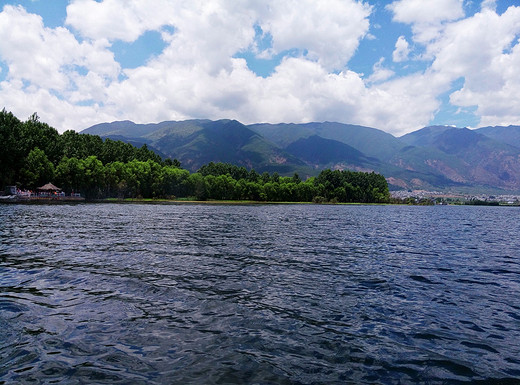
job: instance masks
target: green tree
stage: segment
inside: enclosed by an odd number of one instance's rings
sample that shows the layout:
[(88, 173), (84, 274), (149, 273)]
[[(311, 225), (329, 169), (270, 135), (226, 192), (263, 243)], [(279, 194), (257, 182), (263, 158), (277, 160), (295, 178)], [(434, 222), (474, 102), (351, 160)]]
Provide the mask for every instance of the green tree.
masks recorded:
[(280, 185), (277, 183), (273, 182), (269, 182), (263, 185), (263, 192), (266, 200), (269, 201), (273, 202), (280, 201)]
[(264, 184), (265, 184), (271, 181), (271, 177), (269, 173), (265, 171), (261, 174), (261, 183)]
[(82, 166), (84, 174), (82, 180), (82, 184), (81, 189), (87, 199), (99, 198), (101, 194), (105, 187), (104, 182), (105, 170), (102, 162), (98, 160), (96, 156), (90, 156), (85, 159), (81, 161)]
[(52, 181), (54, 177), (54, 167), (44, 152), (37, 147), (31, 150), (25, 160), (25, 165), (21, 171), (22, 185), (30, 189), (35, 189), (40, 186)]
[(295, 186), (295, 191), (296, 201), (303, 202), (311, 202), (314, 196), (316, 196), (316, 190), (314, 185), (313, 178), (310, 178), (309, 180), (300, 183)]
[(79, 192), (83, 186), (84, 173), (84, 166), (83, 161), (81, 161), (77, 158), (74, 157), (70, 158), (64, 156), (56, 168), (56, 182), (65, 192), (69, 194), (74, 191), (75, 192)]
[(27, 154), (23, 153), (20, 143), (20, 127), (21, 123), (11, 112), (7, 112), (4, 108), (0, 113), (0, 142), (1, 146), (0, 157), (0, 186), (11, 185), (15, 184), (23, 161)]
[(105, 165), (105, 195), (109, 197), (116, 197), (122, 199), (126, 197), (128, 193), (127, 174), (127, 167), (126, 163), (115, 161)]
[[(278, 197), (277, 201), (292, 202), (296, 201), (295, 187), (297, 185), (291, 182), (290, 182), (288, 183), (281, 183), (279, 184)], [(290, 179), (292, 178), (287, 178)]]
[(254, 182), (258, 182), (260, 178), (260, 176), (257, 171), (256, 171), (253, 169), (251, 169), (247, 178), (249, 181)]
[(187, 191), (186, 186), (186, 182), (190, 175), (188, 171), (183, 169), (178, 168), (174, 166), (167, 166), (162, 168), (162, 174), (161, 178), (162, 184), (162, 190), (165, 197), (181, 197), (186, 196)]
[(181, 168), (181, 163), (179, 160), (175, 159), (168, 158), (164, 160), (163, 163), (166, 166), (180, 168)]
[(19, 126), (20, 132), (19, 136), (20, 142), (19, 144), (22, 151), (22, 156), (25, 157), (36, 147), (42, 150), (53, 164), (58, 164), (63, 155), (63, 150), (61, 145), (60, 136), (57, 130), (44, 123), (40, 122), (38, 116), (35, 112), (28, 120)]
[(194, 197), (199, 200), (206, 200), (208, 197), (208, 188), (206, 184), (206, 181), (203, 175), (199, 173), (194, 173), (189, 176), (186, 182), (188, 189), (188, 195)]
[(140, 148), (136, 149), (135, 154), (135, 159), (144, 162), (146, 162), (150, 160), (156, 163), (161, 164), (162, 162), (162, 158), (154, 152), (148, 148), (147, 144), (143, 144)]
[(228, 175), (221, 175), (217, 176), (209, 175), (205, 177), (208, 188), (209, 192), (208, 191), (209, 198), (220, 200), (230, 200), (236, 198), (237, 181)]
[(121, 162), (126, 163), (136, 158), (136, 153), (137, 149), (133, 146), (131, 144), (120, 141), (116, 141), (108, 138), (104, 140), (102, 147), (100, 159), (104, 164), (115, 162)]
[(252, 182), (248, 181), (249, 180), (245, 178), (239, 180), (236, 185), (236, 199), (257, 201), (261, 200), (260, 195), (262, 188), (260, 184), (256, 182)]
[(151, 190), (151, 186), (149, 184), (151, 181), (151, 173), (152, 171), (149, 163), (136, 160), (132, 160), (126, 164), (126, 178), (127, 184), (129, 191), (131, 197), (138, 198), (149, 197), (149, 191)]
[(75, 157), (79, 159), (85, 159), (90, 156), (95, 156), (101, 160), (103, 155), (103, 148), (104, 144), (102, 139), (98, 136), (86, 134), (80, 134), (72, 130), (68, 130), (61, 135), (60, 140), (63, 151), (63, 155), (69, 158)]

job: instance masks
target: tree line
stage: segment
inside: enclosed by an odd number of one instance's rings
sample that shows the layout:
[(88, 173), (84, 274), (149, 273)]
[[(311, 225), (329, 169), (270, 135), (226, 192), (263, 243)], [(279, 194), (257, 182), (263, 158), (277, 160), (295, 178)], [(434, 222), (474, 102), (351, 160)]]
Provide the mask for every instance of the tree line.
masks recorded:
[(390, 198), (386, 179), (380, 174), (349, 171), (324, 170), (317, 176), (302, 180), (296, 172), (291, 178), (265, 172), (260, 174), (253, 169), (222, 163), (209, 163), (193, 173), (181, 168), (180, 161), (169, 159), (163, 159), (145, 145), (139, 148), (130, 144), (93, 135), (79, 134), (71, 130), (60, 135), (57, 130), (40, 121), (35, 113), (24, 123), (4, 109), (0, 114), (0, 182), (2, 186), (13, 185), (32, 190), (48, 182), (52, 181), (67, 193), (78, 192), (88, 199), (109, 198), (190, 198), (198, 200), (243, 200), (285, 202), (388, 202)]

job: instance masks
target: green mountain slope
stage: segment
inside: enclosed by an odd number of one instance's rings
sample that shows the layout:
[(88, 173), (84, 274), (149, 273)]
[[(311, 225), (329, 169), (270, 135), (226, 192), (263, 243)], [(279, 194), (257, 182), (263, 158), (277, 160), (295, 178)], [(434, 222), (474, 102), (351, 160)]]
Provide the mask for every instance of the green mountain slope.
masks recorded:
[(400, 149), (405, 146), (399, 139), (381, 130), (362, 126), (330, 122), (325, 122), (321, 123), (291, 124), (256, 124), (247, 126), (251, 129), (257, 132), (272, 142), (283, 148), (289, 145), (299, 139), (316, 135), (326, 139), (334, 140), (348, 145), (370, 157), (374, 157), (383, 160), (389, 159)]
[[(280, 171), (305, 165), (302, 161), (286, 153), (282, 150), (271, 144), (257, 134), (240, 123), (233, 120), (223, 120), (214, 122), (200, 123), (201, 129), (184, 138), (184, 140), (178, 142), (179, 147), (170, 142), (168, 146), (169, 153), (176, 156), (188, 169), (195, 170), (210, 162), (222, 162), (254, 168), (258, 171)], [(167, 149), (164, 140), (172, 137), (166, 136), (157, 142), (157, 147), (165, 153)]]
[(412, 145), (394, 156), (392, 163), (409, 169), (443, 175), (454, 181), (471, 185), (518, 190), (520, 186), (520, 149), (497, 141), (479, 133), (478, 131), (465, 128), (441, 127), (428, 127), (406, 135), (400, 138), (405, 142)]
[(478, 133), (486, 136), (499, 142), (520, 148), (520, 126), (511, 125), (506, 127), (504, 126), (484, 127), (474, 130)]
[(130, 138), (143, 138), (148, 134), (158, 129), (162, 125), (170, 123), (166, 122), (155, 124), (137, 124), (131, 121), (125, 120), (127, 121), (117, 121), (109, 123), (101, 123), (88, 128), (82, 131), (82, 133), (101, 136), (103, 137), (116, 136), (120, 136)]
[(295, 156), (316, 168), (326, 165), (331, 168), (340, 168), (342, 164), (350, 166), (350, 168), (358, 168), (362, 166), (369, 167), (379, 166), (380, 162), (376, 159), (366, 157), (363, 153), (348, 145), (338, 141), (323, 138), (316, 135), (305, 138), (301, 138), (287, 146), (285, 150), (289, 153)]
[(178, 159), (187, 170), (194, 171), (198, 170), (201, 166), (210, 162), (223, 162), (253, 168), (259, 172), (267, 171), (272, 172), (276, 171), (282, 174), (290, 174), (298, 171), (304, 175), (312, 173), (303, 161), (291, 155), (265, 139), (236, 120), (221, 120), (217, 121), (203, 120), (188, 120), (177, 122), (173, 121), (154, 124), (136, 124), (129, 121), (100, 124), (86, 129), (81, 133), (94, 133), (101, 136), (122, 139), (126, 137), (126, 141), (136, 142), (140, 141), (148, 144), (150, 148), (156, 149), (167, 157)]
[[(443, 126), (426, 127), (398, 138), (374, 128), (330, 122), (299, 124), (255, 124), (246, 126), (235, 120), (189, 120), (185, 121), (141, 125), (126, 121), (100, 124), (83, 131), (136, 143), (145, 143), (166, 157), (177, 158), (185, 168), (193, 171), (210, 162), (225, 162), (260, 171), (277, 172), (282, 175), (291, 175), (296, 171), (303, 177), (316, 175), (324, 168), (374, 171), (383, 174), (393, 188), (417, 189), (476, 188), (502, 189), (520, 191), (520, 149), (504, 142), (508, 140), (514, 142), (520, 133), (518, 127), (498, 127), (473, 130)], [(495, 140), (493, 136), (504, 140)]]

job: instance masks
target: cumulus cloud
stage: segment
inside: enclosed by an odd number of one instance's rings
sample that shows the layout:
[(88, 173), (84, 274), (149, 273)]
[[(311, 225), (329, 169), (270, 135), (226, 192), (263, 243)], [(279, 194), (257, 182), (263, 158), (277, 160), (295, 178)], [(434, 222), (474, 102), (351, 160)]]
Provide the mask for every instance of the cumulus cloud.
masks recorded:
[(444, 37), (433, 46), (436, 58), (432, 67), (447, 74), (452, 78), (464, 77), (464, 87), (450, 95), (450, 101), (455, 105), (466, 107), (477, 106), (477, 113), (481, 118), (481, 125), (520, 124), (518, 94), (520, 87), (520, 75), (517, 70), (520, 63), (520, 47), (518, 37), (520, 33), (520, 7), (511, 7), (500, 16), (488, 8), (472, 17), (449, 26)]
[[(470, 17), (462, 19), (462, 2), (457, 0), (445, 0), (432, 2), (413, 0), (403, 0), (392, 3), (389, 7), (394, 13), (394, 20), (411, 24), (415, 41), (426, 48), (426, 57), (432, 59), (432, 65), (424, 75), (445, 79), (438, 85), (445, 85), (439, 88), (439, 93), (446, 92), (454, 81), (461, 78), (465, 81), (462, 88), (451, 93), (450, 104), (462, 107), (476, 107), (476, 113), (480, 118), (480, 125), (520, 124), (519, 104), (517, 95), (520, 90), (520, 77), (515, 69), (520, 62), (520, 50), (518, 37), (520, 33), (520, 7), (511, 6), (501, 15), (496, 14), (496, 1), (483, 1), (481, 11)], [(436, 10), (429, 6), (435, 4)]]
[[(318, 88), (320, 79), (327, 85), (329, 71), (343, 68), (354, 53), (369, 27), (370, 6), (353, 0), (310, 1), (270, 2), (251, 0), (233, 4), (225, 0), (206, 2), (124, 0), (73, 0), (67, 8), (66, 28), (47, 29), (39, 16), (29, 14), (22, 8), (6, 7), (2, 13), (4, 19), (0, 27), (6, 30), (19, 26), (9, 39), (3, 41), (2, 59), (9, 63), (9, 81), (22, 80), (31, 84), (35, 91), (55, 89), (59, 102), (70, 103), (71, 110), (80, 102), (94, 108), (118, 118), (130, 118), (141, 121), (188, 118), (193, 116), (214, 118), (235, 117), (245, 121), (283, 119), (290, 117), (296, 121), (320, 117), (326, 106), (311, 107), (311, 103), (302, 98)], [(167, 46), (162, 53), (140, 68), (122, 70), (110, 50), (113, 41), (133, 42), (147, 30), (160, 30)], [(256, 25), (272, 37), (271, 53), (276, 54), (295, 49), (300, 52), (300, 59), (284, 60), (268, 80), (259, 77), (249, 70), (244, 60), (234, 58), (235, 53), (250, 49), (254, 44)], [(24, 43), (32, 48), (23, 52), (11, 48), (25, 38)], [(299, 76), (309, 76), (316, 79), (306, 85)], [(38, 62), (40, 55), (43, 66), (35, 64), (30, 69), (22, 66)], [(331, 105), (335, 104), (332, 95), (324, 95)], [(322, 87), (324, 91), (338, 93), (331, 87)], [(172, 27), (168, 32), (163, 31), (164, 26)], [(43, 111), (39, 114), (45, 119), (47, 114)], [(273, 99), (285, 102), (273, 104)], [(80, 41), (72, 32), (80, 34)], [(14, 52), (24, 57), (14, 57)], [(22, 28), (24, 23), (32, 26)]]
[(408, 60), (408, 56), (410, 51), (408, 42), (404, 36), (400, 36), (396, 42), (395, 46), (395, 50), (394, 50), (392, 55), (394, 63), (395, 62), (402, 62)]
[(442, 33), (444, 23), (450, 21), (456, 20), (464, 16), (463, 5), (463, 0), (397, 0), (386, 7), (393, 12), (395, 21), (412, 25), (412, 29), (415, 41), (421, 43), (425, 44), (434, 40)]
[[(369, 17), (373, 9), (365, 3), (352, 0), (309, 1), (274, 1), (247, 0), (239, 2), (224, 0), (205, 1), (157, 0), (152, 2), (143, 0), (73, 0), (67, 8), (66, 27), (47, 28), (39, 16), (27, 12), (21, 7), (5, 6), (0, 15), (0, 59), (5, 65), (0, 84), (0, 105), (25, 118), (35, 111), (46, 121), (60, 129), (82, 129), (98, 122), (126, 119), (142, 122), (196, 118), (235, 118), (245, 123), (262, 122), (303, 122), (328, 120), (373, 126), (395, 134), (401, 134), (428, 124), (441, 106), (439, 96), (449, 91), (456, 80), (464, 78), (464, 86), (450, 95), (451, 104), (462, 107), (476, 106), (484, 124), (520, 123), (518, 94), (520, 87), (520, 49), (517, 41), (520, 31), (520, 7), (511, 7), (500, 16), (489, 5), (473, 16), (463, 19), (462, 0), (399, 0), (388, 6), (397, 22), (409, 24), (412, 28), (414, 45), (423, 46), (429, 59), (424, 70), (399, 76), (390, 65), (409, 59), (409, 42), (402, 36), (398, 38), (389, 65), (382, 58), (374, 64), (370, 77), (348, 70), (349, 60), (354, 56), (362, 39), (369, 38)], [(138, 68), (125, 69), (115, 60), (112, 46), (115, 41), (133, 42), (146, 31), (160, 31), (166, 48)], [(263, 57), (288, 53), (266, 78), (256, 75), (237, 54), (250, 50)], [(270, 37), (271, 46), (257, 47), (258, 32)]]
[(0, 103), (9, 108), (20, 112), (23, 117), (29, 111), (33, 112), (37, 110), (42, 118), (61, 127), (63, 119), (73, 122), (72, 113), (70, 117), (66, 114), (76, 110), (72, 103), (85, 100), (91, 93), (84, 88), (92, 88), (91, 79), (97, 78), (99, 86), (95, 96), (100, 97), (105, 86), (118, 77), (120, 66), (114, 59), (113, 53), (107, 49), (108, 45), (105, 39), (94, 43), (78, 42), (72, 33), (63, 27), (52, 29), (44, 27), (41, 17), (27, 12), (23, 7), (5, 6), (0, 15), (0, 36), (8, 37), (0, 39), (0, 58), (6, 62), (9, 70), (6, 79), (0, 85)]
[(312, 0), (291, 0), (289, 1), (273, 1), (270, 6), (272, 11), (263, 20), (261, 25), (264, 30), (273, 36), (273, 51), (277, 53), (296, 48), (307, 51), (307, 57), (317, 61), (328, 69), (341, 69), (350, 59), (358, 47), (359, 41), (368, 33), (369, 25), (368, 17), (372, 9), (366, 4), (353, 1), (330, 0), (317, 2)]
[(387, 80), (395, 75), (395, 72), (383, 66), (385, 59), (384, 57), (381, 57), (379, 61), (373, 65), (373, 72), (368, 79), (368, 84), (373, 83), (382, 82)]
[(435, 23), (457, 19), (463, 16), (462, 0), (398, 0), (388, 5), (388, 8), (394, 12), (394, 19), (400, 22), (410, 24), (414, 23), (419, 24), (426, 24)]
[(43, 22), (40, 16), (29, 14), (21, 7), (6, 6), (0, 14), (0, 34), (4, 37), (0, 41), (0, 54), (4, 61), (8, 63), (10, 77), (27, 81), (34, 86), (61, 91), (65, 91), (70, 85), (70, 74), (74, 72), (74, 66), (83, 66), (106, 76), (117, 76), (119, 65), (114, 61), (112, 53), (101, 44), (92, 45), (87, 43), (79, 43), (71, 33), (65, 28), (48, 29), (43, 26)]
[(481, 6), (481, 10), (488, 9), (495, 11), (496, 9), (496, 0), (483, 0)]
[(79, 31), (82, 36), (93, 40), (102, 39), (112, 40), (116, 39), (128, 42), (134, 41), (144, 32), (148, 30), (155, 30), (168, 23), (176, 12), (175, 4), (166, 0), (143, 1), (137, 0), (106, 0), (99, 2), (92, 0), (74, 0), (67, 7), (67, 15), (66, 24)]

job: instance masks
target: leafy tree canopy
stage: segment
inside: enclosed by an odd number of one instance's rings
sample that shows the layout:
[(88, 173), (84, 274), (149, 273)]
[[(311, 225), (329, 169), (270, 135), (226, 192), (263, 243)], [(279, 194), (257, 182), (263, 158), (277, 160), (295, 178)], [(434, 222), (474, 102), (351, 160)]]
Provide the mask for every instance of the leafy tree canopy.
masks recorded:
[(55, 129), (40, 121), (35, 113), (26, 122), (22, 122), (5, 109), (0, 112), (0, 182), (3, 186), (14, 185), (31, 190), (53, 180), (66, 192), (79, 192), (89, 199), (110, 197), (125, 198), (167, 198), (184, 197), (202, 200), (212, 199), (223, 200), (246, 200), (284, 202), (388, 202), (390, 198), (386, 179), (380, 174), (349, 171), (324, 170), (317, 176), (303, 181), (296, 172), (292, 177), (282, 177), (277, 172), (260, 174), (253, 169), (249, 170), (232, 164), (210, 162), (192, 174), (181, 168), (179, 160), (163, 159), (145, 145), (139, 148), (127, 143), (69, 131), (59, 134)]

